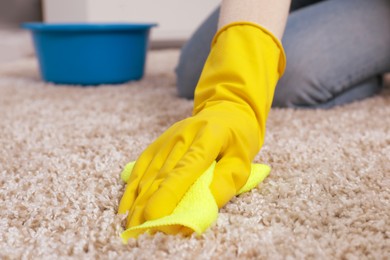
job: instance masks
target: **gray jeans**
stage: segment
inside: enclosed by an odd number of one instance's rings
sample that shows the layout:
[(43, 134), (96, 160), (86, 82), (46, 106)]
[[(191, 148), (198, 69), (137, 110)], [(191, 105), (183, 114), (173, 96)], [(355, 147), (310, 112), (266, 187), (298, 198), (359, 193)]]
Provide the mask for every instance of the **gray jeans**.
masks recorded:
[[(282, 41), (287, 55), (287, 65), (285, 73), (277, 85), (273, 103), (274, 107), (328, 108), (358, 100), (371, 96), (379, 91), (382, 85), (382, 75), (390, 70), (390, 0), (328, 0), (324, 1), (302, 0), (293, 0), (284, 36)], [(182, 97), (193, 98), (195, 88), (204, 64), (210, 50), (210, 43), (217, 29), (219, 9), (217, 9), (208, 17), (182, 49), (178, 65), (176, 69), (178, 94)]]

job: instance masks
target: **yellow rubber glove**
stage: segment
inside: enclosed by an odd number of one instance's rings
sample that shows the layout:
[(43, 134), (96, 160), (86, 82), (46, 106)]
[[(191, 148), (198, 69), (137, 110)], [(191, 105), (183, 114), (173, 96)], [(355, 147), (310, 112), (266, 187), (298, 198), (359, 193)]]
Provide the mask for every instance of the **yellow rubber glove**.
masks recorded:
[[(126, 228), (137, 226), (148, 220), (158, 219), (171, 214), (189, 188), (213, 162), (217, 160), (210, 189), (219, 208), (228, 202), (237, 193), (247, 180), (253, 159), (260, 149), (264, 139), (266, 119), (271, 105), (275, 86), (285, 67), (285, 56), (281, 44), (270, 32), (256, 24), (245, 22), (228, 24), (220, 30), (214, 38), (209, 56), (206, 62), (195, 92), (193, 116), (175, 124), (166, 131), (142, 153), (135, 165), (124, 194), (120, 203), (118, 212), (122, 214), (128, 212)], [(167, 230), (168, 234), (179, 230)]]

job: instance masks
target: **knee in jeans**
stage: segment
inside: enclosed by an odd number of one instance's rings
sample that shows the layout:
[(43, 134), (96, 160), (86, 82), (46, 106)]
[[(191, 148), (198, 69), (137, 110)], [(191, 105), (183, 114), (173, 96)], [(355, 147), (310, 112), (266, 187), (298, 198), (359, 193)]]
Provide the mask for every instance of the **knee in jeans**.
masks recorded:
[(325, 89), (318, 87), (319, 82), (315, 70), (308, 65), (304, 64), (299, 64), (295, 65), (291, 62), (291, 66), (287, 66), (285, 73), (278, 83), (275, 92), (273, 104), (274, 107), (309, 107), (314, 106), (326, 100), (329, 95)]

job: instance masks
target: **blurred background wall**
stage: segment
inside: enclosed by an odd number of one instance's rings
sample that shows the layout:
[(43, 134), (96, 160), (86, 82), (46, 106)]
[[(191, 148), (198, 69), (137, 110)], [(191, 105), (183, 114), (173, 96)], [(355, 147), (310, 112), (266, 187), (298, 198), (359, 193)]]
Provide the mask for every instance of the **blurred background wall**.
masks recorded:
[(19, 27), (20, 23), (28, 21), (40, 21), (43, 19), (42, 16), (41, 0), (0, 0), (0, 27), (5, 28), (15, 28)]
[(21, 23), (29, 21), (43, 21), (52, 23), (71, 22), (149, 22), (158, 23), (158, 27), (153, 28), (151, 35), (151, 47), (180, 47), (192, 34), (203, 20), (215, 9), (221, 0), (198, 0), (194, 1), (176, 0), (0, 0), (0, 28), (19, 28)]

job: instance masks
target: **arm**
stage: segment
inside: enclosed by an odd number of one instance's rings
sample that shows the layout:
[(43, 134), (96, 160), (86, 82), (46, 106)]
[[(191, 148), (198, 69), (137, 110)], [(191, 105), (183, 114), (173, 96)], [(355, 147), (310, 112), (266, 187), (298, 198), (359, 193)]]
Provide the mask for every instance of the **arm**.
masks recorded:
[[(210, 189), (218, 206), (221, 207), (231, 199), (245, 183), (249, 175), (252, 161), (262, 146), (265, 132), (265, 124), (272, 101), (275, 86), (284, 69), (284, 53), (280, 42), (273, 34), (282, 35), (287, 14), (289, 1), (284, 0), (274, 5), (265, 0), (224, 0), (222, 4), (220, 29), (214, 38), (209, 56), (206, 62), (195, 93), (193, 116), (175, 124), (165, 132), (142, 153), (134, 167), (124, 195), (119, 206), (119, 214), (129, 211), (127, 227), (136, 226), (146, 221), (170, 215), (187, 190), (213, 162), (217, 161)], [(262, 27), (260, 23), (264, 23), (269, 29)]]
[(287, 18), (291, 0), (280, 0), (276, 1), (268, 0), (224, 0), (222, 1), (218, 27), (219, 29), (230, 23), (238, 21), (248, 21), (256, 23), (266, 28), (271, 32), (279, 39), (281, 39), (283, 34)]

